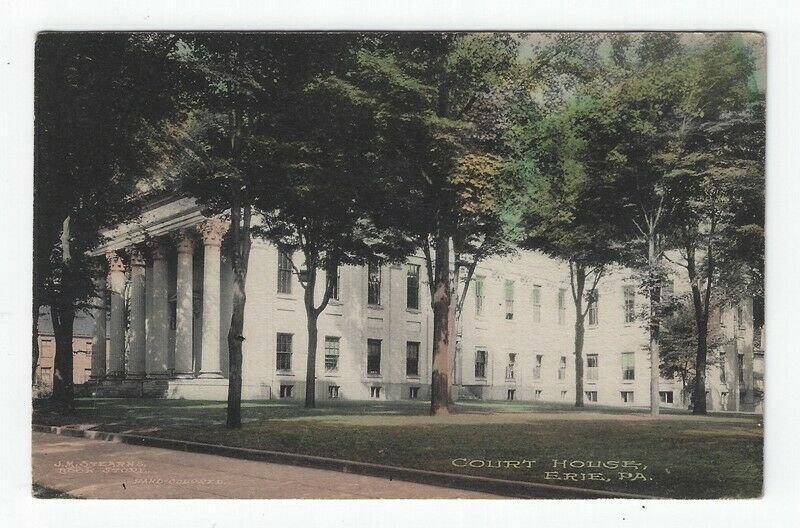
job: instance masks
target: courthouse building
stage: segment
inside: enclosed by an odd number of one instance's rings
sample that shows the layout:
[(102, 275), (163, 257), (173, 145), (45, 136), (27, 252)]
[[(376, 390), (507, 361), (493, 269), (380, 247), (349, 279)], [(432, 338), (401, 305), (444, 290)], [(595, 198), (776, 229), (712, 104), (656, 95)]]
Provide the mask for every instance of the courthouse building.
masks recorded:
[[(93, 391), (98, 396), (139, 396), (225, 400), (228, 369), (227, 330), (231, 316), (232, 268), (220, 248), (227, 228), (221, 219), (206, 218), (192, 199), (161, 198), (147, 206), (140, 219), (107, 232), (108, 242), (97, 251), (108, 258), (108, 299), (105, 312), (96, 312), (91, 364)], [(458, 342), (451, 378), (457, 399), (575, 401), (574, 312), (566, 265), (538, 253), (521, 251), (512, 257), (492, 258), (480, 264), (468, 292), (458, 327)], [(334, 297), (319, 319), (317, 391), (318, 399), (397, 400), (430, 398), (432, 315), (423, 259), (411, 256), (403, 265), (340, 267)], [(249, 264), (243, 347), (243, 399), (301, 399), (304, 395), (307, 338), (303, 291), (291, 264), (302, 256), (283, 255), (273, 244), (254, 238)], [(636, 316), (646, 299), (638, 295), (636, 281), (624, 270), (615, 270), (600, 281), (598, 300), (588, 309), (584, 357), (586, 403), (620, 406), (649, 406), (649, 359), (646, 330)], [(752, 303), (746, 302), (717, 314), (713, 330), (725, 336), (723, 360), (709, 367), (708, 398), (711, 409), (756, 410), (759, 404), (759, 357), (753, 346)], [(686, 406), (681, 380), (663, 380), (659, 389), (664, 406)], [(688, 289), (675, 275), (675, 292)]]

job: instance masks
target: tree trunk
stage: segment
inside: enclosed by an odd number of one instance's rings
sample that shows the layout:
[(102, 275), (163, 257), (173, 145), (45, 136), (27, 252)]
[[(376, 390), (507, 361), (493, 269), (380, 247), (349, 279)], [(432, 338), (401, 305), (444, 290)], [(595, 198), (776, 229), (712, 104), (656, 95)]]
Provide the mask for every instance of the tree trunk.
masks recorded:
[(305, 392), (305, 408), (315, 408), (316, 370), (316, 357), (318, 341), (318, 314), (314, 305), (314, 295), (316, 282), (317, 270), (313, 263), (309, 262), (306, 258), (307, 280), (304, 295), (304, 301), (307, 318), (307, 334), (308, 338), (307, 351), (306, 385)]
[(661, 300), (660, 295), (661, 291), (655, 275), (655, 271), (658, 261), (655, 233), (651, 231), (648, 237), (648, 262), (650, 270), (649, 301), (650, 305), (649, 330), (650, 376), (650, 415), (659, 416), (660, 396), (659, 392), (660, 372), (660, 350), (659, 337), (660, 323), (659, 318), (660, 312), (659, 308)]
[(450, 320), (451, 312), (450, 255), (449, 238), (440, 232), (437, 235), (435, 251), (435, 282), (432, 299), (433, 319), (432, 381), (431, 386), (431, 415), (440, 415), (449, 414), (449, 351), (451, 325)]
[(229, 381), (227, 405), (227, 418), (226, 427), (234, 429), (241, 428), (241, 403), (242, 381), (242, 358), (244, 311), (246, 302), (245, 281), (240, 273), (235, 273), (233, 284), (233, 308), (230, 328), (228, 334), (227, 340), (229, 351)]
[(576, 391), (575, 407), (584, 407), (584, 377), (583, 356), (584, 336), (585, 332), (584, 323), (584, 317), (581, 315), (577, 315), (575, 325), (575, 337), (574, 341), (575, 351)]
[(52, 306), (50, 308), (55, 338), (56, 350), (55, 350), (52, 399), (62, 405), (66, 411), (74, 408), (73, 358), (73, 329), (75, 312), (71, 305), (67, 308)]
[(230, 245), (232, 256), (233, 280), (232, 310), (231, 323), (227, 338), (229, 351), (229, 382), (227, 404), (227, 414), (226, 427), (232, 429), (241, 428), (242, 365), (243, 361), (242, 347), (244, 339), (243, 330), (246, 301), (246, 281), (251, 241), (250, 236), (250, 228), (251, 206), (247, 204), (242, 205), (238, 193), (234, 193), (231, 211), (231, 241)]
[[(706, 329), (707, 325), (701, 316), (697, 323), (698, 327), (698, 333), (695, 382), (692, 396), (693, 410), (693, 414), (707, 414), (705, 374), (707, 363), (707, 334)], [(737, 375), (736, 383), (738, 383), (738, 373), (734, 373)]]
[(32, 379), (32, 386), (36, 384), (37, 380), (37, 368), (39, 360), (39, 351), (38, 328), (40, 305), (36, 301), (33, 305), (32, 334)]
[(571, 282), (576, 315), (574, 329), (574, 341), (575, 369), (576, 375), (575, 382), (576, 386), (575, 407), (584, 407), (584, 375), (583, 352), (585, 333), (585, 317), (583, 307), (583, 295), (585, 287), (586, 275), (585, 265), (579, 264), (575, 264), (570, 262)]
[(707, 362), (707, 335), (708, 309), (710, 289), (706, 289), (706, 303), (703, 302), (696, 265), (696, 258), (695, 246), (688, 241), (685, 248), (686, 252), (687, 271), (690, 284), (695, 317), (697, 336), (697, 348), (695, 362), (695, 377), (692, 394), (692, 414), (706, 414), (707, 410), (705, 378)]

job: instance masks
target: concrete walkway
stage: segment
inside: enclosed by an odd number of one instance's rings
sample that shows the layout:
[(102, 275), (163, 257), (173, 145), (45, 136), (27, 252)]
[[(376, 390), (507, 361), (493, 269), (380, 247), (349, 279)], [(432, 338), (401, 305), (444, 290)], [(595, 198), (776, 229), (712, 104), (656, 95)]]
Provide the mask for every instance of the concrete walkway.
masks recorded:
[(316, 469), (235, 459), (225, 457), (77, 438), (34, 432), (32, 449), (33, 481), (45, 487), (63, 491), (75, 497), (120, 499), (215, 498), (268, 499), (364, 499), (371, 498), (404, 499), (503, 498), (495, 495)]

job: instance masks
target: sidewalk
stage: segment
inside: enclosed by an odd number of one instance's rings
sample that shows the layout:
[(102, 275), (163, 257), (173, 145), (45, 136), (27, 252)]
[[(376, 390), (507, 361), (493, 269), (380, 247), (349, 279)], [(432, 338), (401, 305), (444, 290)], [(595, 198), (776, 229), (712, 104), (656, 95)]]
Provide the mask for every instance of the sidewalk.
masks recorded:
[(45, 487), (63, 491), (74, 497), (121, 499), (207, 498), (278, 499), (360, 499), (376, 498), (397, 499), (448, 499), (461, 498), (496, 499), (501, 497), (494, 495), (310, 468), (234, 459), (225, 457), (130, 445), (117, 442), (107, 442), (34, 432), (32, 438), (33, 481)]

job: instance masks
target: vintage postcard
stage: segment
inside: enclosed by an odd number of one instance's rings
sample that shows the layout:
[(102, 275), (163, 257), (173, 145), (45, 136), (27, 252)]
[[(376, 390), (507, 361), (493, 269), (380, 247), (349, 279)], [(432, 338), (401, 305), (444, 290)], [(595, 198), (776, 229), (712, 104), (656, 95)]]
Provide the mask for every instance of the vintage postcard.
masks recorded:
[(756, 32), (384, 32), (41, 32), (36, 39), (32, 345), (32, 476), (34, 497), (105, 499), (373, 499), (409, 498), (444, 499), (736, 499), (762, 496), (766, 341), (764, 308), (766, 36)]

